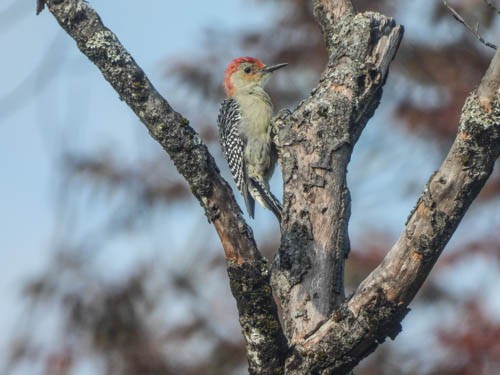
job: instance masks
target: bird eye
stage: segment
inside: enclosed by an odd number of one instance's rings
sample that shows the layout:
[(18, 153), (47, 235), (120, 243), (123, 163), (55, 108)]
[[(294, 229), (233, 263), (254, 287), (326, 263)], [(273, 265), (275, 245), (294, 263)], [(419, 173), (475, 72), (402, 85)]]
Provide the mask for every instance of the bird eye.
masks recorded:
[(251, 68), (250, 67), (246, 67), (244, 70), (244, 72), (248, 74), (249, 73), (251, 72)]

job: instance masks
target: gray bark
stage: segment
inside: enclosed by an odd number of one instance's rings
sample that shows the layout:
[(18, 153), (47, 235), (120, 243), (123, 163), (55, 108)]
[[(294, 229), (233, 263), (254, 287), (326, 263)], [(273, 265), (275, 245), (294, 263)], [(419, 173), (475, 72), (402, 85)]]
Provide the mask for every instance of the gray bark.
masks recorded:
[[(141, 69), (112, 32), (103, 25), (101, 19), (88, 3), (80, 0), (54, 1), (44, 1), (48, 8), (64, 30), (74, 39), (78, 47), (99, 69), (105, 78), (117, 92), (119, 96), (135, 113), (147, 128), (154, 139), (164, 148), (188, 183), (193, 194), (201, 204), (209, 221), (213, 223), (222, 243), (227, 261), (231, 289), (236, 299), (248, 352), (252, 354), (250, 361), (250, 373), (273, 374), (282, 370), (286, 349), (286, 340), (280, 327), (277, 310), (268, 281), (268, 263), (262, 256), (256, 246), (251, 229), (244, 220), (229, 185), (221, 176), (213, 158), (197, 133), (189, 125), (188, 120), (172, 109), (169, 104), (157, 91)], [(255, 301), (258, 301), (258, 316), (265, 324), (256, 324)]]
[(376, 13), (359, 14), (355, 16), (348, 13), (329, 29), (332, 34), (328, 43), (330, 54), (328, 65), (317, 87), (288, 117), (280, 117), (276, 122), (276, 141), (280, 150), (281, 167), (284, 181), (284, 208), (281, 246), (273, 267), (273, 287), (279, 297), (284, 313), (285, 331), (292, 344), (299, 344), (344, 301), (343, 273), (345, 260), (349, 254), (348, 222), (350, 214), (350, 198), (346, 180), (347, 167), (354, 146), (365, 125), (379, 103), (390, 62), (394, 56), (402, 36), (402, 28), (391, 19)]
[[(406, 229), (383, 261), (361, 284), (352, 297), (345, 301), (343, 283), (344, 263), (349, 251), (348, 225), (350, 201), (346, 178), (347, 167), (354, 145), (379, 103), (390, 63), (402, 37), (402, 28), (391, 19), (376, 13), (355, 14), (350, 1), (313, 0), (314, 12), (323, 32), (329, 56), (328, 64), (315, 90), (291, 113), (283, 112), (275, 119), (274, 126), (284, 180), (284, 205), (281, 246), (274, 260), (272, 269), (256, 247), (251, 229), (244, 221), (229, 186), (221, 177), (212, 156), (186, 119), (178, 113), (162, 98), (113, 33), (105, 27), (93, 9), (82, 0), (46, 0), (45, 4), (60, 24), (76, 42), (78, 47), (100, 70), (104, 77), (147, 127), (152, 137), (162, 145), (188, 183), (219, 235), (227, 260), (230, 285), (237, 304), (249, 359), (249, 371), (253, 374), (346, 374), (388, 337), (395, 338), (411, 301), (423, 282), (469, 206), (486, 181), (500, 152), (500, 56), (497, 52), (477, 91), (470, 95), (464, 106), (457, 138), (442, 166), (430, 179), (406, 225)], [(283, 306), (284, 330), (280, 324), (272, 295), (273, 288)], [(38, 10), (42, 9), (43, 1), (37, 0)]]

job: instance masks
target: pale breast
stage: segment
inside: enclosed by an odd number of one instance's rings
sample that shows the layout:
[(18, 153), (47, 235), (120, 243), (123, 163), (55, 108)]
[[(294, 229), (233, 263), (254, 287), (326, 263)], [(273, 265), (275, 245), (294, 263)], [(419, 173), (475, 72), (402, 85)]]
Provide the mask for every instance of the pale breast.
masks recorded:
[(267, 143), (270, 142), (270, 123), (273, 112), (272, 104), (269, 97), (264, 90), (252, 90), (252, 92), (236, 97), (240, 105), (242, 114), (242, 122), (240, 130), (242, 136), (246, 137), (248, 139), (259, 139)]

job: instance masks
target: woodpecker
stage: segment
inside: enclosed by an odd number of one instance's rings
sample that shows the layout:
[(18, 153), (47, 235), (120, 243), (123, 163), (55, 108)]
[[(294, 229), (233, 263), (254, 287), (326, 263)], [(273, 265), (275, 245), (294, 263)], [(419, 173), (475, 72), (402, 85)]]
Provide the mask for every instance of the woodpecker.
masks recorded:
[(272, 211), (279, 221), (281, 221), (281, 205), (278, 199), (269, 191), (269, 180), (273, 173), (276, 160), (276, 151), (271, 140), (271, 128), (270, 124), (273, 113), (273, 107), (270, 97), (264, 90), (264, 86), (274, 71), (286, 66), (286, 63), (267, 66), (258, 59), (251, 57), (240, 57), (231, 61), (225, 71), (224, 87), (227, 98), (222, 102), (218, 117), (218, 127), (222, 149), (234, 179), (239, 190), (243, 196), (248, 213), (253, 219), (256, 199), (264, 207)]

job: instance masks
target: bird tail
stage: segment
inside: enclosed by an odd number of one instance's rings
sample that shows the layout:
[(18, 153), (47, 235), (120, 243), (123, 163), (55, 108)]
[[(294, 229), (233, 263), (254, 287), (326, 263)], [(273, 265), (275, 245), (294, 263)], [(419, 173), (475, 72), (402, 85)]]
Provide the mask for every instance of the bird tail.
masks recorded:
[(249, 215), (253, 220), (254, 216), (255, 206), (255, 201), (254, 199), (248, 190), (242, 193), (242, 194), (244, 198), (245, 205), (247, 209)]
[(275, 215), (279, 222), (281, 222), (281, 218), (282, 206), (278, 199), (271, 193), (266, 183), (258, 179), (250, 178), (250, 186), (254, 189), (249, 189), (252, 196), (264, 207), (272, 211), (274, 215)]

